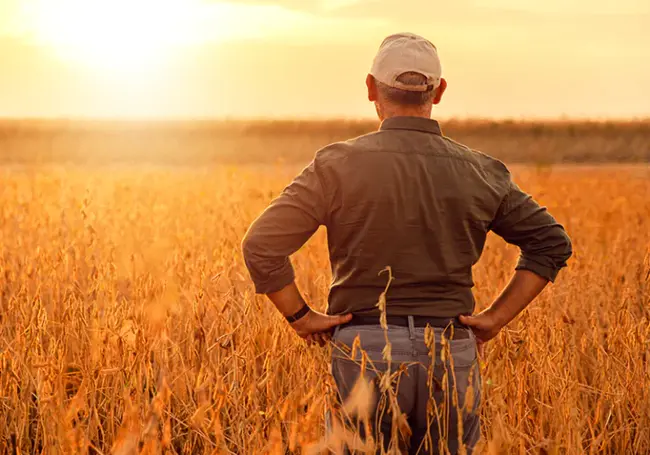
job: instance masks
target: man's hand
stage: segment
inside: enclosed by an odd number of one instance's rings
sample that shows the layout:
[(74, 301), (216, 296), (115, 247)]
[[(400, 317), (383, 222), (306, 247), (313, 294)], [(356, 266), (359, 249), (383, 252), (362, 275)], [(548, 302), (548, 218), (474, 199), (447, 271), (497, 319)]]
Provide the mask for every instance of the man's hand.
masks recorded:
[[(317, 343), (322, 347), (330, 340), (334, 328), (339, 325), (349, 322), (352, 318), (352, 314), (344, 315), (331, 316), (312, 310), (310, 310), (307, 314), (295, 322), (291, 323), (291, 327), (296, 331), (299, 336), (307, 340), (308, 344)], [(276, 292), (268, 294), (268, 296), (281, 313), (285, 316), (293, 315), (307, 305), (294, 282), (284, 288)]]
[(344, 315), (340, 315), (332, 316), (311, 310), (301, 319), (291, 324), (291, 327), (295, 330), (298, 335), (306, 340), (308, 344), (317, 343), (322, 347), (331, 339), (333, 329), (337, 326), (349, 322), (352, 318), (352, 314)]
[(503, 327), (495, 317), (493, 313), (489, 311), (484, 311), (472, 316), (460, 315), (459, 319), (461, 323), (471, 328), (476, 338), (478, 343), (486, 343), (495, 337)]
[(469, 327), (475, 335), (477, 342), (477, 349), (480, 356), (484, 358), (485, 352), (485, 343), (486, 343), (498, 335), (503, 326), (496, 318), (493, 312), (486, 310), (476, 315), (470, 316), (463, 315), (459, 316), (460, 322)]

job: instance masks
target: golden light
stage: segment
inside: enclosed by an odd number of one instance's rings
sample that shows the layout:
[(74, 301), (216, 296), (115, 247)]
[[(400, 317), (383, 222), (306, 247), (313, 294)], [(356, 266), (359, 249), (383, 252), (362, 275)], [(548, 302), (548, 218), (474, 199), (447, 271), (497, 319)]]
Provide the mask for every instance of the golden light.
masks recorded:
[[(31, 5), (30, 13), (37, 38), (41, 42), (54, 49), (60, 56), (82, 62), (93, 67), (130, 72), (135, 72), (153, 68), (177, 48), (200, 39), (203, 2), (199, 0), (35, 0)], [(222, 34), (227, 33), (228, 21), (218, 21)]]

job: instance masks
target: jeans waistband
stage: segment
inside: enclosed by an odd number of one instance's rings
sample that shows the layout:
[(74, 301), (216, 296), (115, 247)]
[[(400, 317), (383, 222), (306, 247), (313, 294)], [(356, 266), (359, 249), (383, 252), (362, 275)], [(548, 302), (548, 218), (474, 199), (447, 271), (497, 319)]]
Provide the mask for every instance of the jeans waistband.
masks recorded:
[[(389, 316), (385, 317), (388, 325), (400, 326), (409, 328), (411, 332), (414, 327), (422, 328), (428, 326), (435, 328), (439, 328), (448, 329), (444, 332), (451, 332), (451, 327), (459, 329), (465, 329), (454, 333), (454, 338), (458, 339), (469, 338), (468, 327), (464, 325), (456, 318), (427, 317), (421, 316)], [(353, 315), (351, 321), (340, 326), (341, 329), (345, 327), (353, 326), (376, 325), (380, 325), (380, 316), (369, 316)]]

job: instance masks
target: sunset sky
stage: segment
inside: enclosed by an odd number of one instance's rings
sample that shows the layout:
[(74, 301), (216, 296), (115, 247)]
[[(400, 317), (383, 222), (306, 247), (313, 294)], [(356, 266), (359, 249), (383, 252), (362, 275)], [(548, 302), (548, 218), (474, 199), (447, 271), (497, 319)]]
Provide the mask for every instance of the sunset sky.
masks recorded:
[(641, 0), (261, 0), (213, 1), (193, 0), (0, 0), (0, 117), (156, 117), (175, 118), (236, 117), (372, 117), (374, 107), (366, 101), (364, 81), (376, 49), (385, 35), (408, 30), (425, 36), (438, 46), (449, 88), (436, 117), (618, 117), (650, 117), (650, 0)]

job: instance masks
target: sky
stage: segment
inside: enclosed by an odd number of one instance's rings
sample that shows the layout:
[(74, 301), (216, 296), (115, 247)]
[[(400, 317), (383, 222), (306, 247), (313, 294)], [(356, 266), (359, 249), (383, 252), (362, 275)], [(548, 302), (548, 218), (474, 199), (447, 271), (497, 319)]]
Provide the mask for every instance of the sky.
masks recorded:
[(365, 118), (374, 116), (374, 107), (366, 99), (365, 78), (377, 48), (385, 36), (405, 30), (421, 34), (437, 45), (449, 88), (433, 116), (445, 118), (650, 118), (650, 0), (275, 0), (0, 0), (0, 117), (39, 118), (316, 118)]

